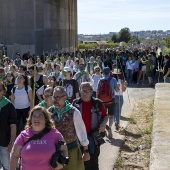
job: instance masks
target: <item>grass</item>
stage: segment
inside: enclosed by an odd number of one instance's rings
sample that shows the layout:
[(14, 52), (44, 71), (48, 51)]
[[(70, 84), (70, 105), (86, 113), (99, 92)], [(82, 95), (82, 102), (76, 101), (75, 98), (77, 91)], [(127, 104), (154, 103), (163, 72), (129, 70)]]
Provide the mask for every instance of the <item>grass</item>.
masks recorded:
[(136, 118), (134, 116), (130, 116), (129, 121), (129, 123), (134, 124), (138, 123), (137, 122)]
[(142, 135), (147, 134), (148, 135), (152, 133), (153, 125), (153, 120), (152, 120), (149, 126), (145, 127), (146, 128), (141, 129), (139, 133)]
[(123, 168), (124, 166), (123, 160), (118, 158), (114, 166), (114, 168)]
[(153, 112), (154, 106), (154, 98), (150, 103), (149, 110)]

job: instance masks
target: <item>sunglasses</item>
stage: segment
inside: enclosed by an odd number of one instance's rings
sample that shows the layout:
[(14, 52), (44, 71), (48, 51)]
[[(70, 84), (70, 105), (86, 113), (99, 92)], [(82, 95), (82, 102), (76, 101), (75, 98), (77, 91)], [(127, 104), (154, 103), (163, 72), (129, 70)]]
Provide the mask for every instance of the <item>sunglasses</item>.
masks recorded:
[(52, 99), (55, 100), (59, 100), (66, 95), (62, 95), (64, 96), (52, 96)]

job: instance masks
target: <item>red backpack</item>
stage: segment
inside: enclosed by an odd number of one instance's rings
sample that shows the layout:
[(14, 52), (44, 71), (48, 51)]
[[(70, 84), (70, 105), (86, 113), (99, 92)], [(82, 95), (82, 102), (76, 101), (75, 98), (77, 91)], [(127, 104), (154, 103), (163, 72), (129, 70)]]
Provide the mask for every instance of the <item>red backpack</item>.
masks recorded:
[(98, 98), (103, 101), (104, 104), (107, 105), (112, 104), (113, 100), (113, 95), (112, 90), (110, 85), (110, 81), (112, 78), (113, 77), (109, 77), (108, 80), (105, 80), (101, 78), (100, 81), (101, 79), (101, 84), (99, 90)]

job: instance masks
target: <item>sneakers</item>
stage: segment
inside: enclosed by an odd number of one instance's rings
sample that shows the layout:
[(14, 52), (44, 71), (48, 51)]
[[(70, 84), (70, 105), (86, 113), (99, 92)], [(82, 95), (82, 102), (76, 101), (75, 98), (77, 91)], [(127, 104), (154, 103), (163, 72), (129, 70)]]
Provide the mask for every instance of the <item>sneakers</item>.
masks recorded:
[(115, 123), (115, 127), (117, 131), (118, 131), (120, 127), (118, 123)]
[(107, 125), (106, 124), (106, 128), (108, 132), (108, 136), (107, 134), (108, 138), (112, 138), (113, 136), (111, 128)]

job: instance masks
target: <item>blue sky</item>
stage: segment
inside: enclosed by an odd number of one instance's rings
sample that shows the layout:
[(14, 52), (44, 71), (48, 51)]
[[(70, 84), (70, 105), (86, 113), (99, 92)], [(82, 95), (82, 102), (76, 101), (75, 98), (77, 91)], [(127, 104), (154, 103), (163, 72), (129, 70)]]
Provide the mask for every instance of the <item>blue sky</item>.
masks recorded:
[(78, 34), (100, 34), (112, 32), (119, 32), (121, 28), (128, 27), (130, 31), (151, 30), (170, 30), (170, 0), (77, 0), (78, 2)]

